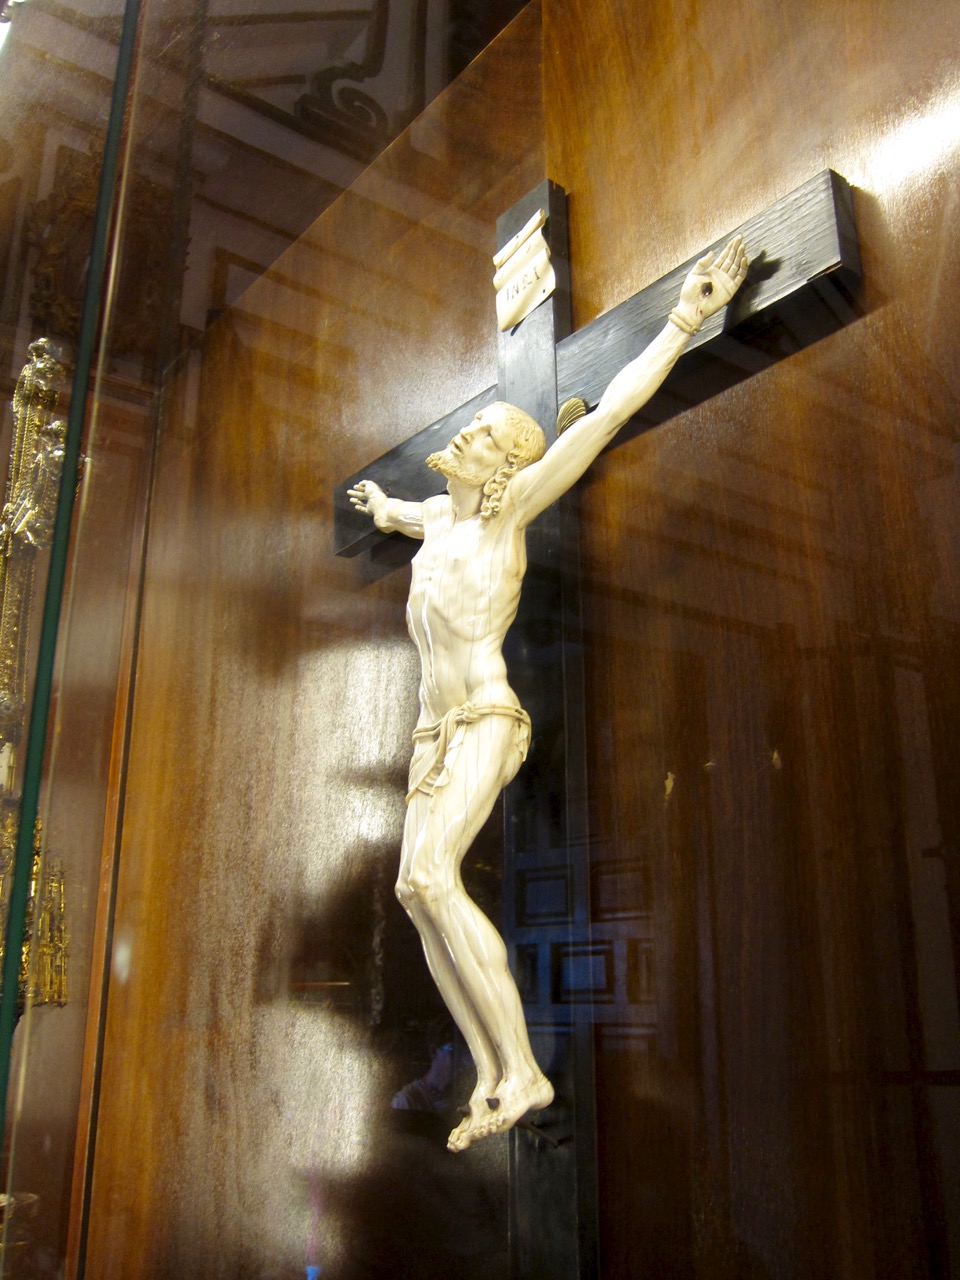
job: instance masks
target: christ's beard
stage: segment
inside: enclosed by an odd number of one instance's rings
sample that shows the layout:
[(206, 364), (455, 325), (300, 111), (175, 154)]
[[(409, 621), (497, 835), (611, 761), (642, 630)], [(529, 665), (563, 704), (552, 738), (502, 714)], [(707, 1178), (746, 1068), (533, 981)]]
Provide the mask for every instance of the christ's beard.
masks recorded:
[(462, 462), (447, 450), (430, 454), (426, 460), (427, 466), (450, 479), (460, 480), (466, 483), (475, 485), (479, 483), (478, 477), (467, 468), (463, 466)]

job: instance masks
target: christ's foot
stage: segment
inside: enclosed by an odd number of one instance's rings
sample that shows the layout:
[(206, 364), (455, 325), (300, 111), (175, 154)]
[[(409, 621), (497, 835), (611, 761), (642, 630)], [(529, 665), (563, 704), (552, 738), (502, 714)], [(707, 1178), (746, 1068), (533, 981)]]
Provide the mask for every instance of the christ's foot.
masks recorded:
[(498, 1085), (493, 1098), (488, 1100), (488, 1112), (474, 1128), (471, 1137), (472, 1142), (508, 1130), (529, 1113), (541, 1110), (552, 1102), (554, 1095), (553, 1087), (545, 1076), (539, 1073), (522, 1083), (516, 1082), (506, 1077)]
[(495, 1093), (495, 1087), (491, 1085), (482, 1085), (478, 1083), (470, 1098), (466, 1109), (467, 1113), (465, 1117), (449, 1136), (447, 1144), (449, 1150), (453, 1152), (463, 1151), (475, 1140), (484, 1135), (480, 1132), (482, 1124), (491, 1113), (491, 1104), (488, 1098)]
[(448, 1150), (452, 1152), (459, 1152), (465, 1150), (471, 1143), (475, 1135), (473, 1131), (476, 1123), (474, 1117), (469, 1113), (450, 1134), (447, 1143)]

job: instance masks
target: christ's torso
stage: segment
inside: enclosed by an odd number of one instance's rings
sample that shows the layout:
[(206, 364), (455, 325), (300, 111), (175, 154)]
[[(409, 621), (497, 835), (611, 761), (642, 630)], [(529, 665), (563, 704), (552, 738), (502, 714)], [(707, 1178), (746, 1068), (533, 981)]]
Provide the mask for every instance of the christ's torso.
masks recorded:
[(484, 522), (479, 515), (457, 521), (449, 494), (430, 499), (423, 504), (424, 543), (412, 562), (412, 577), (407, 612), (408, 629), (421, 657), (421, 724), (434, 723), (450, 710), (469, 701), (477, 705), (517, 705), (517, 698), (509, 686), (502, 650), (505, 635), (516, 615), (526, 565), (525, 532), (518, 527), (506, 493), (499, 512)]

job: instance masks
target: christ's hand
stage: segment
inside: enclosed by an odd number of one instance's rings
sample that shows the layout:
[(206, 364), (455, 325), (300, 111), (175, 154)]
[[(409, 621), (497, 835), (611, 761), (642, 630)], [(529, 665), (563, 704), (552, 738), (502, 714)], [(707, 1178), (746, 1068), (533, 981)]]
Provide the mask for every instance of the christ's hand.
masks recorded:
[(670, 318), (688, 333), (695, 333), (707, 319), (728, 303), (745, 277), (749, 264), (742, 236), (735, 236), (717, 256), (709, 252), (697, 262), (684, 281), (677, 306)]
[(350, 502), (360, 513), (371, 515), (378, 528), (383, 528), (386, 521), (386, 507), (388, 500), (387, 496), (376, 483), (366, 480), (361, 480), (356, 487), (347, 491)]
[(371, 516), (377, 528), (386, 533), (397, 532), (415, 539), (423, 539), (423, 505), (418, 502), (405, 502), (390, 498), (374, 481), (360, 480), (355, 487), (346, 491), (352, 505), (360, 512)]

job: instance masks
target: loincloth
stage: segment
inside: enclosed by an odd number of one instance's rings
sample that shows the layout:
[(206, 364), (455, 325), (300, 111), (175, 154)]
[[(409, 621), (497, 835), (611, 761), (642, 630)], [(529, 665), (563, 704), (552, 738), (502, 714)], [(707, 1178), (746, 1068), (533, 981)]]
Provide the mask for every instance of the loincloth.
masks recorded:
[(413, 734), (414, 744), (430, 743), (418, 760), (416, 777), (412, 763), (407, 798), (408, 805), (417, 792), (430, 795), (449, 780), (450, 770), (463, 742), (466, 726), (489, 716), (502, 716), (514, 719), (517, 723), (517, 737), (516, 744), (522, 762), (526, 757), (531, 737), (531, 721), (529, 715), (520, 707), (507, 704), (491, 704), (477, 705), (467, 702), (450, 710), (435, 724), (418, 727)]

